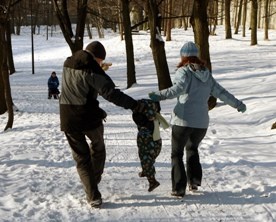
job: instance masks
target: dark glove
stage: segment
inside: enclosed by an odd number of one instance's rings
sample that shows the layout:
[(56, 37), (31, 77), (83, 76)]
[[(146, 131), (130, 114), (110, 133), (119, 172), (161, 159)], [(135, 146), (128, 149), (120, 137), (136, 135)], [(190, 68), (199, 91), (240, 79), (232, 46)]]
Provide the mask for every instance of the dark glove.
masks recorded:
[(246, 105), (243, 103), (241, 101), (237, 108), (238, 112), (240, 112), (244, 113), (246, 110)]
[(161, 100), (161, 96), (155, 93), (156, 92), (152, 92), (148, 94), (149, 98), (154, 101), (157, 102)]

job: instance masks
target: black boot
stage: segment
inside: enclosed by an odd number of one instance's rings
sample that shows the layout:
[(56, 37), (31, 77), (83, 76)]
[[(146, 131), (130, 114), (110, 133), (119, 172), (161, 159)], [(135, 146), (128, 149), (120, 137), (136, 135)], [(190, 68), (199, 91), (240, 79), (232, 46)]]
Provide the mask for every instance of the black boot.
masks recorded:
[(156, 177), (148, 177), (149, 185), (148, 192), (151, 192), (152, 191), (160, 185), (160, 183), (154, 178)]

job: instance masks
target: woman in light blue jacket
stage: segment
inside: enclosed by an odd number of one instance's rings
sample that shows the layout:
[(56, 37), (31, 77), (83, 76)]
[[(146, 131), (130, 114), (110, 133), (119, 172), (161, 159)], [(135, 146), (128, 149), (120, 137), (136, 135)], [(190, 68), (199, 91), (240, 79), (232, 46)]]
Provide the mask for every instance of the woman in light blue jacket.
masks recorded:
[[(201, 184), (202, 176), (202, 168), (200, 162), (198, 151), (198, 147), (200, 143), (205, 136), (209, 124), (208, 105), (209, 96), (211, 95), (217, 98), (241, 112), (246, 112), (246, 105), (241, 101), (236, 98), (219, 84), (213, 77), (211, 73), (201, 60), (198, 57), (198, 49), (193, 42), (186, 42), (180, 50), (181, 61), (176, 72), (173, 84), (170, 88), (155, 92), (150, 93), (149, 96), (153, 101), (157, 101), (169, 99), (177, 98), (177, 102), (172, 113), (171, 121), (172, 127), (172, 137), (171, 141), (172, 145), (171, 157), (172, 165), (171, 177), (172, 181), (172, 195), (182, 197), (185, 195), (187, 183), (189, 184), (189, 190), (193, 191), (198, 189)], [(183, 161), (184, 147), (186, 147), (186, 172)]]

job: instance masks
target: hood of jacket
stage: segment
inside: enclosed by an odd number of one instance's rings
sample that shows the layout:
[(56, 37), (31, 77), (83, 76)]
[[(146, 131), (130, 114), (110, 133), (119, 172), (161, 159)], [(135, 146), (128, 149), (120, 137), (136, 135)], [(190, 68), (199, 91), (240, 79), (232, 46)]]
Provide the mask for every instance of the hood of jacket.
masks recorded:
[(196, 78), (203, 82), (205, 82), (209, 79), (210, 75), (210, 71), (206, 67), (200, 66), (201, 65), (194, 63), (190, 63), (192, 64), (187, 65), (190, 72), (191, 71), (193, 73)]

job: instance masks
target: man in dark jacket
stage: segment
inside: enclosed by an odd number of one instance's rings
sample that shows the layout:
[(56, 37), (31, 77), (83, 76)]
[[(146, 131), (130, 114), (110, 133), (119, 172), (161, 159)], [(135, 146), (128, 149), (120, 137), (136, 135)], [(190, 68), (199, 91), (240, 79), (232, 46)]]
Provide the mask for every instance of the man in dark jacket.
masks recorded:
[[(60, 98), (60, 110), (61, 130), (65, 132), (66, 137), (70, 145), (73, 157), (76, 163), (77, 170), (84, 188), (86, 194), (87, 200), (91, 207), (100, 207), (102, 203), (101, 193), (99, 192), (98, 187), (104, 168), (106, 153), (105, 145), (103, 137), (104, 128), (102, 123), (106, 115), (105, 111), (100, 108), (97, 98), (98, 94), (108, 101), (113, 103), (118, 106), (128, 109), (142, 111), (143, 105), (114, 87), (115, 85), (109, 76), (102, 70), (101, 65), (106, 55), (105, 47), (98, 41), (94, 41), (87, 46), (85, 50), (78, 51), (72, 56), (67, 58), (64, 64), (62, 76), (62, 92)], [(86, 142), (86, 137), (90, 139), (91, 145)]]

